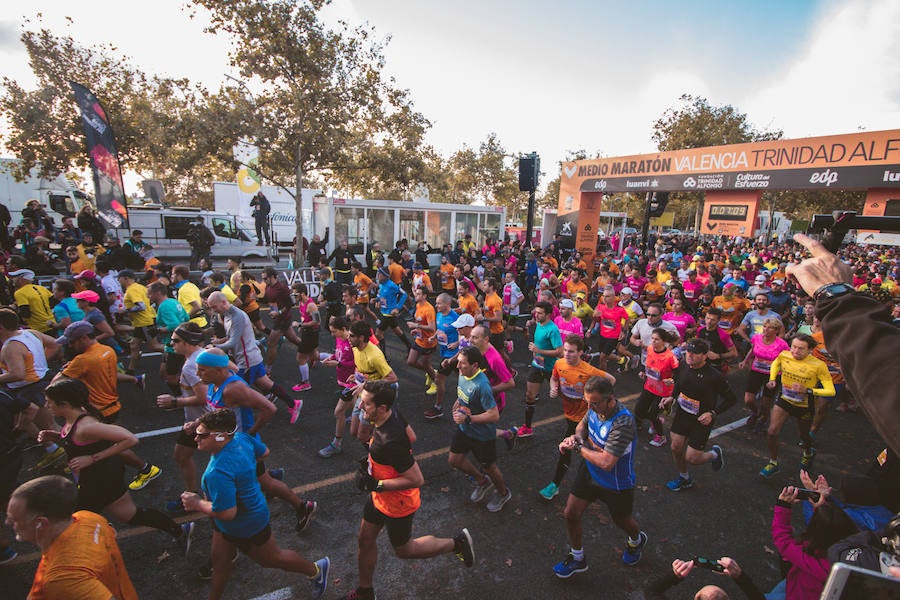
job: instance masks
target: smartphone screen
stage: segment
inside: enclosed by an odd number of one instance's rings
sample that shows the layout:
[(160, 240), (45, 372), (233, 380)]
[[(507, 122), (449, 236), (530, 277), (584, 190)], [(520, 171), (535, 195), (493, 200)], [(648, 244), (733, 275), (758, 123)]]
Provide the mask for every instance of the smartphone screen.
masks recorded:
[[(873, 572), (837, 563), (833, 569), (827, 585), (822, 597), (831, 600), (900, 600), (900, 579), (885, 576), (878, 572)], [(842, 578), (845, 571), (846, 579)], [(840, 581), (844, 581), (842, 587)]]

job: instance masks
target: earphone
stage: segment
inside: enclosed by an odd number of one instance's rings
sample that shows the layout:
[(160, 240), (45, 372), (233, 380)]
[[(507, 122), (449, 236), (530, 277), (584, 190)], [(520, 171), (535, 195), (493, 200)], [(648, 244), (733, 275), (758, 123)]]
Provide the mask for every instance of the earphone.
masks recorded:
[(225, 435), (220, 433), (221, 434), (216, 435), (215, 440), (215, 441), (220, 442), (225, 441), (226, 438)]
[(226, 436), (230, 436), (234, 435), (237, 431), (237, 427), (235, 427), (232, 431), (223, 433), (219, 433), (214, 437), (215, 441), (220, 442), (224, 441), (226, 440)]

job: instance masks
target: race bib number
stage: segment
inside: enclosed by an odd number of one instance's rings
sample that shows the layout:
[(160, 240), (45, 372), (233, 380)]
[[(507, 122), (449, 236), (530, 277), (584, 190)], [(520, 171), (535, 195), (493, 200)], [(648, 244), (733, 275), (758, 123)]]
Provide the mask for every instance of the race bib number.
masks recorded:
[(753, 361), (751, 366), (752, 370), (766, 373), (770, 372), (771, 365), (771, 361), (756, 358)]
[(682, 393), (679, 396), (677, 400), (679, 406), (686, 412), (693, 415), (698, 415), (700, 407), (700, 401), (694, 399), (687, 396)]
[(804, 406), (807, 404), (807, 390), (801, 386), (795, 384), (791, 386), (782, 386), (782, 398), (792, 404)]
[(436, 331), (436, 336), (437, 340), (441, 345), (446, 346), (448, 342), (447, 333), (441, 330)]
[(601, 324), (604, 329), (610, 330), (614, 330), (616, 326), (615, 322), (609, 319), (601, 319)]
[(534, 352), (533, 365), (543, 370), (545, 366), (545, 357), (542, 355)]
[(583, 386), (568, 384), (561, 381), (560, 390), (562, 395), (568, 398), (579, 399), (579, 400), (583, 398)]
[(658, 370), (647, 367), (645, 371), (646, 378), (656, 381), (661, 381), (662, 377), (660, 372)]
[(695, 293), (694, 289), (685, 289), (683, 290), (684, 296), (688, 299), (692, 299), (695, 297)]

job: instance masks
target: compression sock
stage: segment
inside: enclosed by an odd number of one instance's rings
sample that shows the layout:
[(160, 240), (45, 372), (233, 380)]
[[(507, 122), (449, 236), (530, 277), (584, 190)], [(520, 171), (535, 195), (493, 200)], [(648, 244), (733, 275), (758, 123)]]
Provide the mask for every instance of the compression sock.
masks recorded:
[(281, 400), (290, 408), (292, 408), (294, 403), (293, 398), (289, 394), (285, 388), (274, 382), (272, 387), (269, 391), (269, 393), (274, 394), (277, 398)]
[(567, 451), (561, 453), (558, 459), (554, 476), (553, 481), (558, 487), (564, 478), (569, 468), (571, 460), (571, 452)]
[(534, 404), (526, 404), (525, 413), (525, 423), (524, 423), (526, 427), (531, 428), (534, 414), (536, 408)]
[(154, 509), (138, 507), (134, 516), (128, 523), (132, 525), (145, 526), (160, 530), (166, 532), (176, 539), (182, 535), (182, 529), (180, 525), (163, 513)]
[(309, 381), (309, 368), (308, 364), (299, 365), (299, 370), (301, 383)]

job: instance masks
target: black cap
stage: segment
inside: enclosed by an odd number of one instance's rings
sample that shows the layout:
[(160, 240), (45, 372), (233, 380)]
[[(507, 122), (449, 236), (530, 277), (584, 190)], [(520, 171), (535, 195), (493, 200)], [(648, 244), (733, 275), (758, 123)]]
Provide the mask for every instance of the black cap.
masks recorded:
[(691, 353), (698, 354), (705, 354), (709, 352), (709, 345), (707, 341), (699, 338), (692, 338), (686, 345), (686, 351)]

